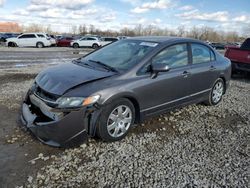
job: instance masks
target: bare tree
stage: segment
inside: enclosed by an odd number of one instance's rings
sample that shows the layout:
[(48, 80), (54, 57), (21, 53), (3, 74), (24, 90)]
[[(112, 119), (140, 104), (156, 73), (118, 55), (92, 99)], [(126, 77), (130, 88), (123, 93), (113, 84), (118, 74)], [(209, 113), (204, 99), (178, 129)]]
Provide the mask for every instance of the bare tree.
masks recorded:
[(184, 37), (186, 33), (185, 27), (182, 25), (178, 27), (177, 30), (178, 34), (177, 32), (177, 36), (182, 37)]

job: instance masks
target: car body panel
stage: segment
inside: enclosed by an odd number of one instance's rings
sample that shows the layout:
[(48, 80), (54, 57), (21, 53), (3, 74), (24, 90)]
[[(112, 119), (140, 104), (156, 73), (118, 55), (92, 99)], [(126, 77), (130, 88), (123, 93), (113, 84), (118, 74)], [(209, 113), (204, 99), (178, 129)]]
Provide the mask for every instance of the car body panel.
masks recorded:
[(72, 63), (56, 66), (54, 67), (41, 72), (36, 78), (36, 82), (40, 87), (49, 92), (58, 95), (62, 95), (68, 90), (78, 85), (88, 82), (111, 76), (115, 74), (114, 73), (101, 70), (96, 70), (92, 68), (88, 68), (84, 66), (80, 66)]

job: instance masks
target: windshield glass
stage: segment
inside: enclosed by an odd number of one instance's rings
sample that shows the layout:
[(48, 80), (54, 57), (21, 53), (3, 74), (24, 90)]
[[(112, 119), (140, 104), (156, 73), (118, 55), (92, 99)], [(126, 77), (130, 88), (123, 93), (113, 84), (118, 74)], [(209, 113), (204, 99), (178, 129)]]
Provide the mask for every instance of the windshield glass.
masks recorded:
[(85, 62), (88, 61), (92, 62), (90, 61), (100, 62), (109, 66), (119, 71), (125, 71), (133, 67), (152, 49), (158, 45), (158, 43), (154, 42), (148, 42), (133, 40), (123, 40), (111, 44), (105, 47), (82, 58), (81, 61)]

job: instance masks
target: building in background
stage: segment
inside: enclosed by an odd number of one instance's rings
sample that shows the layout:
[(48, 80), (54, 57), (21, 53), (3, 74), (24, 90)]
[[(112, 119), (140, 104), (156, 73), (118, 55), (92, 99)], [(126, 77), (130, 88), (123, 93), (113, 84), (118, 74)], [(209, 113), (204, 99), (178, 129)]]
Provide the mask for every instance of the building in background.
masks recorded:
[(0, 22), (0, 32), (15, 32), (13, 33), (21, 32), (21, 28), (19, 24), (15, 22)]

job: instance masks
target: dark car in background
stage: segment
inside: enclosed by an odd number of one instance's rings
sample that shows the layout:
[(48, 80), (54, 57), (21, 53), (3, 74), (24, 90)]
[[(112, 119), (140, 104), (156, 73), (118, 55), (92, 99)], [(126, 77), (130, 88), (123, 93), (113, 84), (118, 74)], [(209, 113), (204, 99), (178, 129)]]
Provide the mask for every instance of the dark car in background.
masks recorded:
[(72, 37), (62, 37), (58, 39), (57, 40), (57, 46), (62, 47), (70, 47), (70, 43), (75, 39)]
[(231, 62), (217, 52), (210, 46), (198, 40), (182, 38), (162, 37), (136, 37), (128, 39), (121, 40), (106, 46), (70, 63), (53, 67), (39, 73), (27, 94), (22, 105), (22, 111), (21, 120), (26, 127), (44, 143), (54, 146), (67, 146), (77, 142), (81, 142), (89, 136), (97, 136), (106, 141), (116, 141), (125, 137), (133, 124), (141, 122), (147, 118), (190, 104), (203, 102), (209, 105), (215, 105), (219, 103), (228, 86), (231, 75)]
[(10, 38), (14, 38), (18, 36), (19, 35), (21, 34), (19, 33), (0, 33), (0, 42), (6, 42), (6, 39)]
[(225, 43), (217, 43), (213, 42), (215, 43), (210, 43), (210, 44), (214, 49), (219, 50), (224, 50), (226, 45)]
[(119, 40), (119, 38), (117, 37), (102, 37), (101, 39), (100, 37), (101, 45), (102, 46), (104, 46), (113, 42), (115, 42)]

